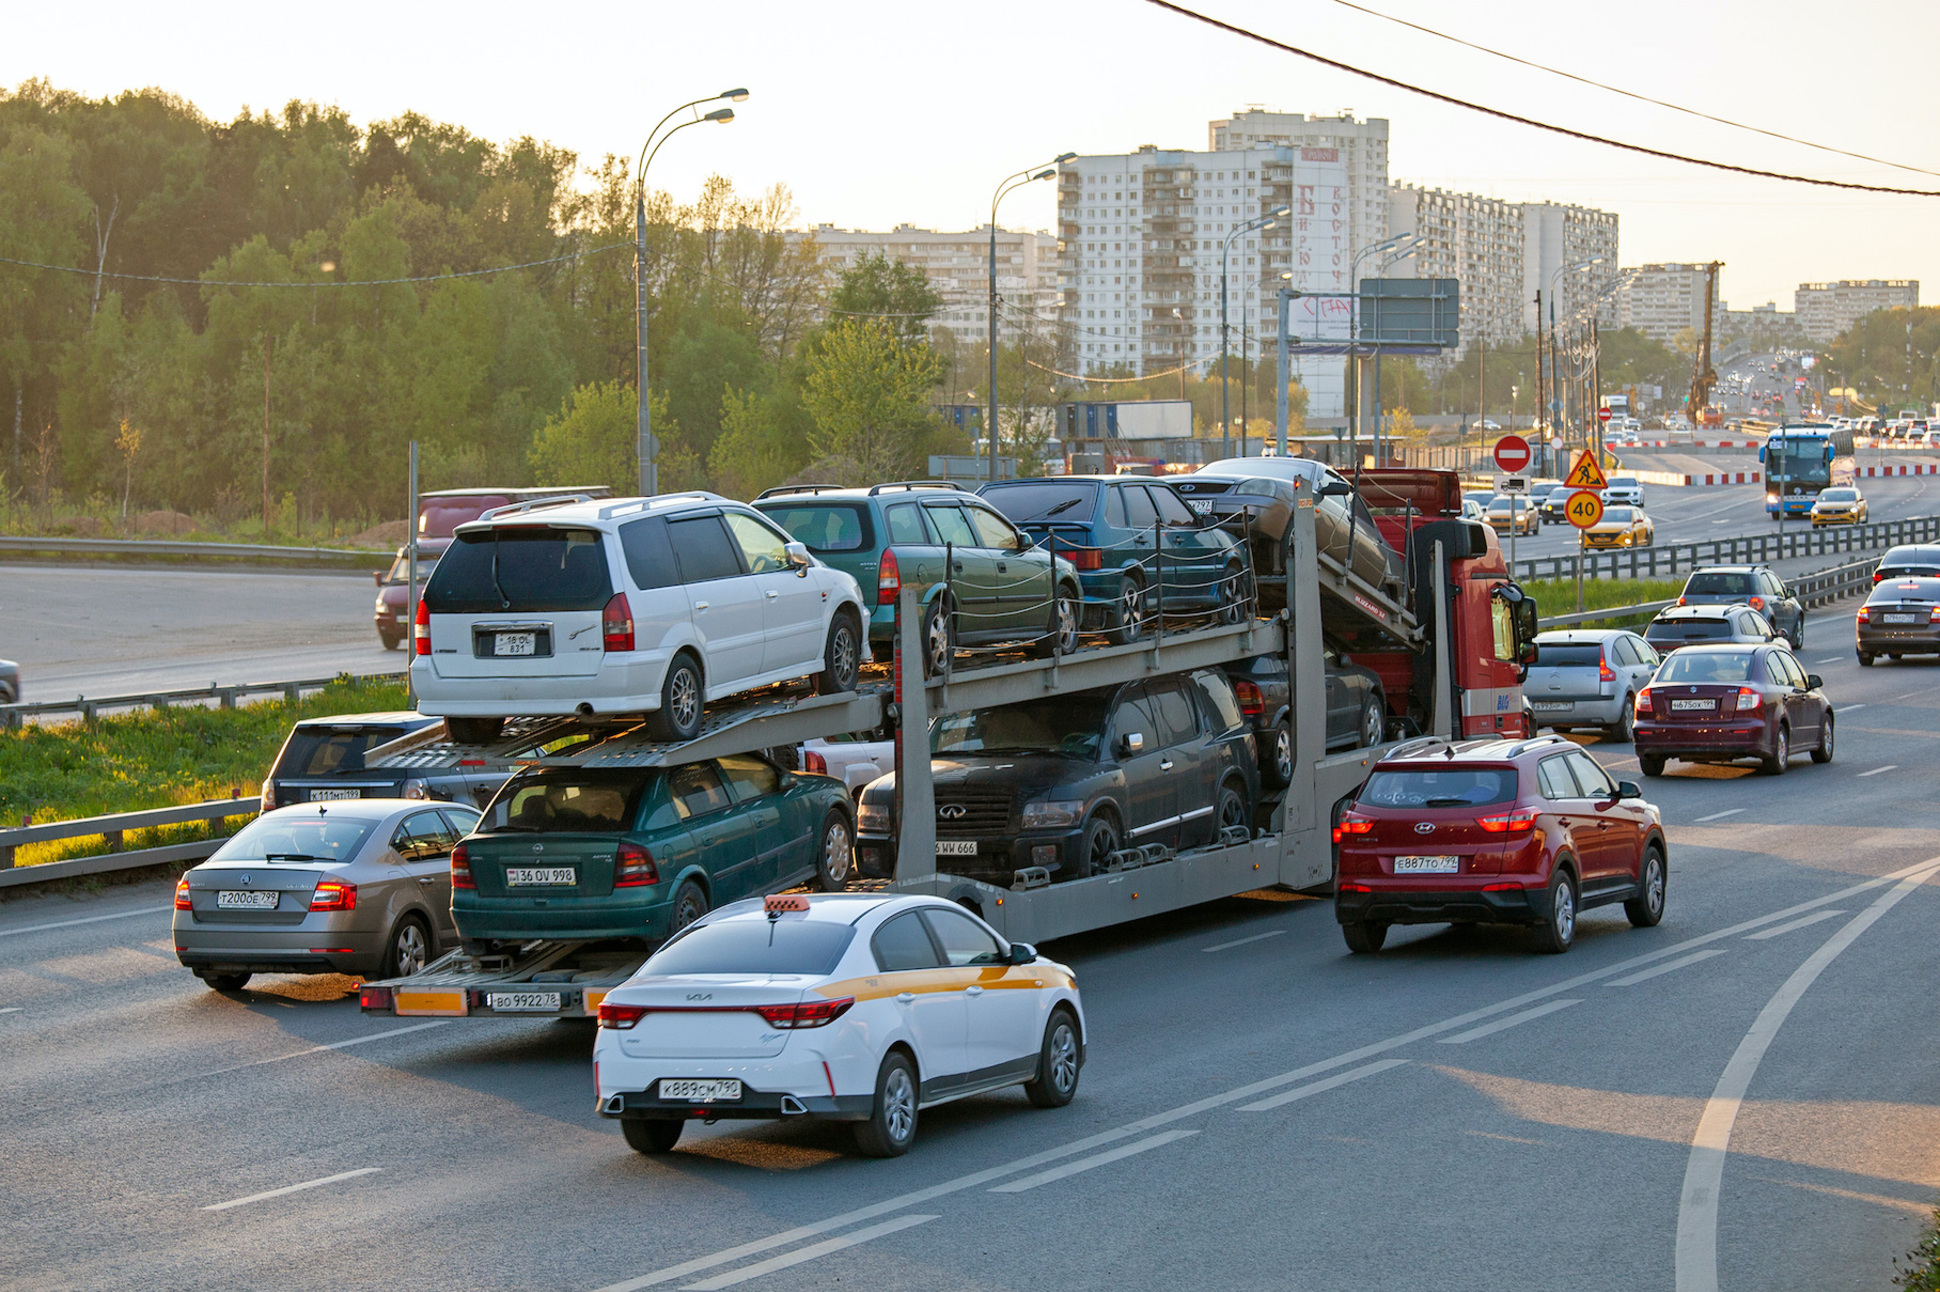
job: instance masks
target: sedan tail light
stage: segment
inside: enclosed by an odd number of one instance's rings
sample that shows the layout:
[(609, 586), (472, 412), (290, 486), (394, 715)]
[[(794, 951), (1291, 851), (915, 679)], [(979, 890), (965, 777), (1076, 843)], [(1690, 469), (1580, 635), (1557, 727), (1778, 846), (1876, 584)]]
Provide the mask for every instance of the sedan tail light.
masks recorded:
[(1762, 699), (1760, 692), (1754, 688), (1747, 686), (1741, 686), (1737, 693), (1736, 710), (1742, 712), (1758, 708)]
[(356, 908), (357, 889), (355, 884), (332, 879), (325, 879), (318, 882), (309, 907), (309, 911), (350, 911)]
[(1334, 827), (1332, 834), (1333, 841), (1339, 843), (1345, 835), (1365, 835), (1372, 832), (1376, 823), (1376, 819), (1351, 811), (1346, 814), (1338, 825)]
[(1538, 814), (1535, 809), (1519, 809), (1506, 814), (1478, 818), (1478, 824), (1486, 831), (1492, 833), (1527, 833), (1532, 830)]
[(1646, 687), (1638, 692), (1634, 699), (1633, 718), (1647, 718), (1653, 715), (1653, 704), (1651, 691)]
[(413, 639), (414, 643), (414, 653), (419, 656), (427, 656), (432, 653), (429, 629), (429, 612), (426, 603), (421, 599), (417, 602), (414, 617)]
[(1936, 605), (1930, 612), (1929, 619), (1929, 623), (1940, 623), (1940, 605)]
[(819, 751), (805, 750), (802, 755), (803, 769), (807, 772), (824, 775), (828, 775), (826, 759)]
[(1077, 571), (1097, 571), (1103, 568), (1103, 551), (1096, 548), (1075, 547), (1061, 551), (1059, 555), (1066, 557)]
[(1861, 606), (1856, 613), (1856, 622), (1863, 624), (1870, 622), (1870, 607), (1866, 606)]
[(1234, 687), (1242, 713), (1249, 718), (1258, 718), (1264, 711), (1264, 698), (1260, 686), (1249, 680), (1240, 679), (1234, 681)]
[(602, 614), (603, 649), (607, 652), (632, 652), (635, 648), (634, 625), (628, 600), (624, 593), (616, 593), (605, 605)]
[(895, 605), (899, 599), (901, 587), (899, 564), (892, 549), (885, 549), (882, 554), (878, 568), (878, 604), (888, 606)]
[(621, 843), (617, 849), (614, 888), (651, 886), (658, 883), (657, 870), (647, 849), (635, 843)]
[(179, 878), (174, 895), (174, 910), (192, 910), (192, 906), (188, 876), (185, 874)]
[(855, 1004), (853, 997), (804, 1001), (791, 1004), (754, 1007), (756, 1012), (772, 1027), (786, 1030), (821, 1027), (834, 1021)]
[(627, 1030), (632, 1028), (650, 1011), (647, 1006), (609, 1003), (603, 1001), (598, 1008), (598, 1027), (618, 1030)]
[(450, 871), (451, 887), (455, 890), (475, 890), (475, 883), (469, 863), (468, 847), (461, 843), (453, 847), (450, 856)]

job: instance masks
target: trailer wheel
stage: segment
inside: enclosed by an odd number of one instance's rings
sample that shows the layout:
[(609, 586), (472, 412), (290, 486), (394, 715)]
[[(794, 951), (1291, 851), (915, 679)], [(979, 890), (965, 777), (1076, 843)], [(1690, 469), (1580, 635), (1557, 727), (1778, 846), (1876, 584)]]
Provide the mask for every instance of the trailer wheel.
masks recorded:
[(668, 1119), (628, 1119), (621, 1120), (621, 1130), (628, 1145), (637, 1152), (649, 1155), (664, 1154), (671, 1151), (679, 1140), (685, 1125), (684, 1121)]
[(709, 905), (706, 895), (698, 883), (689, 878), (683, 881), (677, 890), (673, 902), (673, 910), (670, 919), (669, 936), (678, 932), (707, 914)]
[(817, 862), (817, 884), (823, 891), (834, 892), (844, 890), (852, 866), (854, 841), (848, 818), (840, 809), (831, 809), (826, 815), (820, 836), (821, 850)]

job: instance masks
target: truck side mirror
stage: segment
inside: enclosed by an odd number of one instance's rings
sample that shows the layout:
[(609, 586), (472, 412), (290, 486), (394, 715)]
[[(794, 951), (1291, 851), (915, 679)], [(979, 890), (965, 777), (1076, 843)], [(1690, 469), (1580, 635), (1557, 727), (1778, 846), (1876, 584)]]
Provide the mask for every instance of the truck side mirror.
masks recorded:
[(1125, 756), (1137, 756), (1143, 752), (1145, 745), (1145, 739), (1143, 733), (1137, 732), (1131, 732), (1124, 735), (1120, 740), (1121, 754)]

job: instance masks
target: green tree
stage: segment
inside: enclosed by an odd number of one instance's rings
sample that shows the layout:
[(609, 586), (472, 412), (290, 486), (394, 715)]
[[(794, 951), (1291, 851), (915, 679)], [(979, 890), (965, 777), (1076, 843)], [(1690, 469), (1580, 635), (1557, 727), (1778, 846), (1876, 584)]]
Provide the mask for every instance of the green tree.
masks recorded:
[[(606, 485), (624, 496), (636, 492), (638, 476), (637, 433), (638, 400), (634, 389), (613, 381), (581, 385), (563, 400), (558, 414), (548, 419), (538, 431), (531, 450), (530, 463), (535, 483), (546, 485)], [(654, 432), (664, 447), (659, 461), (662, 490), (672, 491), (693, 486), (696, 472), (690, 455), (677, 448), (671, 462), (664, 446), (679, 439), (668, 415), (664, 393), (655, 390), (651, 402)]]
[(732, 497), (752, 498), (762, 491), (780, 484), (806, 465), (805, 441), (788, 423), (788, 409), (774, 398), (729, 387), (724, 393), (721, 405), (722, 430), (707, 459), (713, 488)]
[(936, 430), (940, 421), (929, 405), (939, 366), (926, 341), (904, 345), (893, 327), (878, 318), (836, 323), (824, 334), (820, 351), (809, 363), (803, 401), (816, 426), (808, 441), (816, 458), (846, 458), (875, 479), (894, 479), (915, 472), (928, 436)]
[(929, 322), (944, 305), (942, 294), (932, 285), (925, 270), (889, 258), (881, 253), (867, 253), (842, 274), (828, 301), (828, 310), (839, 320), (877, 320), (887, 327), (899, 344), (912, 347), (927, 341)]

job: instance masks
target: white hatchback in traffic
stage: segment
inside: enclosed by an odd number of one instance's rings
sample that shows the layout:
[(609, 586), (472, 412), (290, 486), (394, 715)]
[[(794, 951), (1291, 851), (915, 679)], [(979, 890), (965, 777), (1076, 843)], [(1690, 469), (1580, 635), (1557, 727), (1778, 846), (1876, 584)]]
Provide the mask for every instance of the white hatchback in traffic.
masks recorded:
[(571, 499), (502, 508), (458, 528), (416, 608), (412, 673), (420, 712), (445, 718), (454, 740), (492, 740), (506, 715), (647, 714), (662, 739), (687, 740), (698, 734), (704, 702), (814, 673), (823, 694), (854, 690), (858, 666), (869, 658), (861, 589), (851, 575), (829, 568), (750, 506), (700, 492), (620, 500)]
[(808, 1118), (851, 1122), (859, 1149), (872, 1156), (897, 1156), (910, 1147), (922, 1108), (1018, 1084), (1038, 1107), (1062, 1107), (1074, 1096), (1084, 1058), (1083, 1013), (1072, 972), (1022, 943), (1008, 943), (960, 905), (934, 897), (835, 893), (783, 894), (726, 905), (676, 935), (599, 1005), (594, 1074), (600, 1114), (619, 1120), (628, 1144), (641, 1153), (668, 1153), (690, 1120)]

